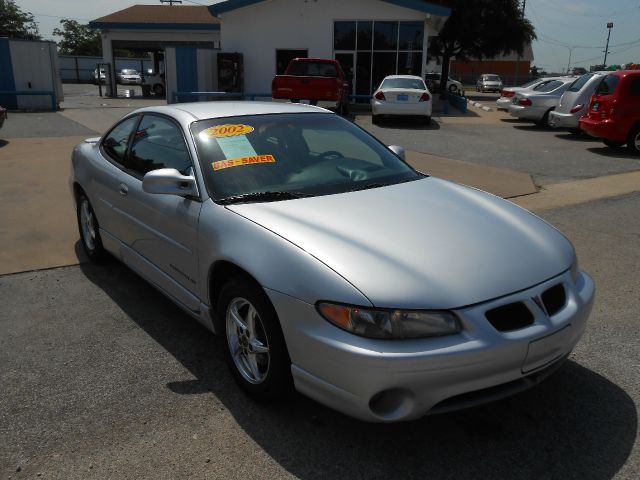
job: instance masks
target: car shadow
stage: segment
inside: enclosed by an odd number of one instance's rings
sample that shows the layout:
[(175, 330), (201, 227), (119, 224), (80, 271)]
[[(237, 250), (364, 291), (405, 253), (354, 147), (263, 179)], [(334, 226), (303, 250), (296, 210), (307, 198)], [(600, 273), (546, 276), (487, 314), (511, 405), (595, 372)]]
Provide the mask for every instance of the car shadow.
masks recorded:
[(531, 123), (527, 125), (514, 125), (513, 129), (514, 128), (519, 130), (528, 131), (551, 131), (555, 130), (552, 127), (548, 126), (538, 125)]
[(225, 367), (222, 352), (214, 336), (185, 314), (142, 279), (118, 262), (105, 265), (84, 264), (79, 266), (86, 277), (105, 292), (125, 314), (187, 369), (195, 379), (170, 382), (165, 386), (177, 395), (194, 395), (212, 392), (232, 415), (237, 423), (263, 451), (291, 474), (303, 479), (340, 478), (356, 475), (361, 478), (454, 478), (459, 479), (498, 478), (536, 479), (552, 478), (611, 479), (625, 463), (635, 442), (638, 418), (634, 402), (625, 391), (604, 377), (571, 361), (537, 387), (505, 400), (459, 412), (426, 417), (422, 420), (400, 424), (368, 424), (340, 414), (298, 394), (294, 394), (281, 403), (268, 405), (256, 404), (241, 394)]
[(596, 142), (600, 142), (600, 140), (585, 134), (574, 134), (567, 132), (561, 132), (563, 133), (555, 134), (556, 138), (569, 141), (578, 142), (592, 143)]
[(4, 147), (9, 144), (9, 141), (1, 139), (0, 140), (0, 148)]
[(381, 118), (376, 126), (379, 128), (389, 130), (438, 130), (441, 128), (439, 122), (432, 118), (430, 123), (427, 125), (423, 123), (421, 119), (409, 117), (400, 117), (396, 118), (390, 117), (392, 118)]
[(599, 155), (608, 157), (613, 158), (622, 158), (640, 161), (640, 156), (635, 155), (628, 150), (625, 146), (617, 147), (610, 147), (603, 145), (600, 147), (591, 147), (586, 149), (591, 152)]
[(524, 120), (517, 118), (510, 117), (508, 118), (501, 118), (500, 121), (505, 123), (512, 124), (522, 124), (531, 123)]

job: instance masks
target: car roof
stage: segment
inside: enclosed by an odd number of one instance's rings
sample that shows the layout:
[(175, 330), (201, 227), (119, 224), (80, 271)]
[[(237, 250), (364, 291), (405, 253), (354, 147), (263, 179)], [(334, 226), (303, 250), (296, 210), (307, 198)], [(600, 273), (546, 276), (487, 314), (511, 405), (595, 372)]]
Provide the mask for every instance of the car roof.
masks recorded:
[(146, 107), (137, 110), (133, 113), (151, 112), (170, 115), (174, 116), (176, 112), (180, 112), (187, 113), (192, 116), (194, 120), (240, 116), (274, 114), (295, 113), (333, 113), (328, 110), (314, 106), (281, 102), (228, 101), (210, 101), (206, 102), (181, 103), (163, 106)]
[(389, 75), (384, 78), (384, 80), (389, 79), (417, 79), (422, 80), (422, 77), (413, 75)]

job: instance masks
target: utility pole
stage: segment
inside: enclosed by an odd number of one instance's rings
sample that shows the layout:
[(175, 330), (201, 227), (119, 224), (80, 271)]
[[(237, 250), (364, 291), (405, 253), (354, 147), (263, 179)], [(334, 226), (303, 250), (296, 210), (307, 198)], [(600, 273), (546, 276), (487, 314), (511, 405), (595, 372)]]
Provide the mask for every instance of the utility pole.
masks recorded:
[[(522, 55), (518, 54), (516, 62), (515, 76), (515, 80), (514, 81), (515, 85), (518, 85), (519, 69), (519, 65), (521, 57), (521, 56)], [(527, 0), (523, 0), (523, 4), (521, 14), (523, 21), (525, 17), (526, 1)]]
[(604, 67), (606, 70), (607, 61), (607, 57), (609, 45), (611, 30), (614, 26), (613, 22), (609, 22), (607, 23), (608, 35), (606, 45), (604, 53), (605, 53), (604, 60)]
[(182, 0), (160, 0), (160, 3), (165, 4), (165, 3), (169, 3), (170, 6), (173, 6), (174, 2), (176, 4), (182, 4)]

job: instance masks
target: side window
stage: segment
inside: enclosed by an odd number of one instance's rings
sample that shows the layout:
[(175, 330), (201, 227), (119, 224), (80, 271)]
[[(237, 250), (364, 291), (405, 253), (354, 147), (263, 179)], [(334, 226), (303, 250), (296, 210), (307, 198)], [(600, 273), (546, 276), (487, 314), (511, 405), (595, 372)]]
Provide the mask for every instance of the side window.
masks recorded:
[(123, 121), (110, 131), (103, 141), (102, 146), (106, 154), (116, 162), (121, 165), (125, 165), (125, 158), (129, 143), (130, 136), (139, 119), (139, 116), (133, 116)]
[(630, 91), (630, 96), (640, 97), (640, 76), (635, 76), (632, 80)]
[(134, 172), (142, 176), (150, 171), (163, 168), (174, 168), (186, 175), (191, 166), (189, 154), (179, 127), (174, 123), (166, 118), (154, 115), (144, 115), (134, 136), (129, 159), (126, 166)]

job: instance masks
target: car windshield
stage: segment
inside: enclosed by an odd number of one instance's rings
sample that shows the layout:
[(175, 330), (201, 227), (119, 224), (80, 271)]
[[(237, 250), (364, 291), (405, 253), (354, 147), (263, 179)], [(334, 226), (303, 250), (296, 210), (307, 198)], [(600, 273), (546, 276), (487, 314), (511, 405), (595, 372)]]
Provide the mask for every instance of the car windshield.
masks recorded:
[(390, 89), (394, 88), (405, 89), (409, 89), (426, 90), (426, 87), (424, 83), (421, 79), (397, 78), (387, 78), (381, 83), (380, 89)]
[(486, 75), (485, 77), (485, 81), (500, 82), (500, 77), (496, 75)]
[(604, 95), (608, 95), (613, 94), (618, 84), (620, 78), (616, 75), (606, 75), (603, 79), (599, 85), (596, 92), (598, 94)]
[(567, 90), (571, 92), (577, 92), (595, 75), (593, 74), (586, 74), (584, 75), (583, 75), (577, 79), (571, 84)]
[(274, 114), (211, 119), (194, 122), (191, 126), (207, 188), (214, 200), (222, 201), (235, 197), (254, 195), (249, 201), (256, 201), (256, 194), (273, 193), (268, 200), (286, 199), (285, 193), (295, 196), (309, 196), (334, 194), (412, 181), (425, 177), (406, 164), (375, 138), (354, 124), (334, 114), (316, 113), (297, 113), (293, 114)]
[(291, 65), (286, 75), (299, 76), (308, 76), (331, 77), (336, 77), (338, 76), (335, 64), (326, 62), (300, 61), (291, 64)]
[(539, 92), (550, 92), (556, 89), (562, 85), (564, 83), (558, 80), (549, 80), (551, 81), (541, 83), (541, 84), (537, 86), (532, 90)]

